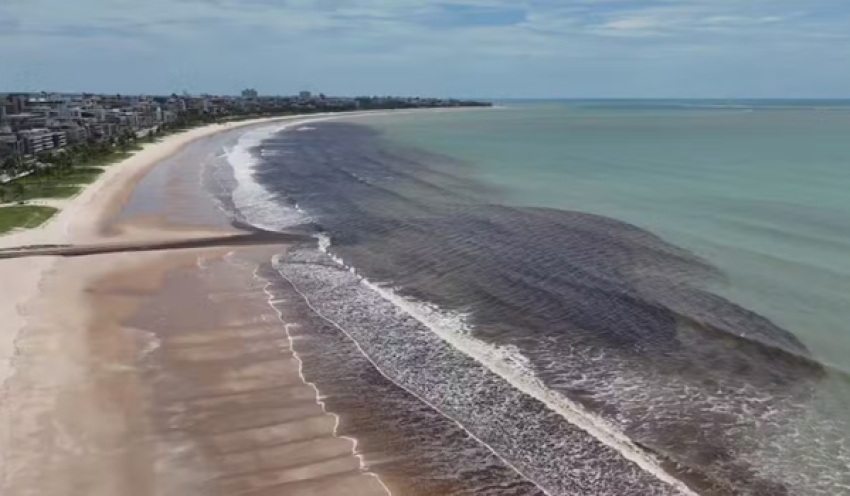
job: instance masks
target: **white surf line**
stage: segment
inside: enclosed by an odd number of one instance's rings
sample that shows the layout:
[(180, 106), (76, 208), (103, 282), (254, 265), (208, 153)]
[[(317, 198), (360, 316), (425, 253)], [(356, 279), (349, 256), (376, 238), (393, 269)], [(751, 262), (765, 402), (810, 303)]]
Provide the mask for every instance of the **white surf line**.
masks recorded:
[(275, 299), (269, 288), (273, 283), (262, 278), (259, 274), (259, 265), (254, 273), (255, 279), (266, 283), (263, 290), (267, 297), (269, 306), (277, 313), (278, 319), (283, 325), (290, 347), (290, 351), (298, 363), (298, 371), (300, 378), (304, 384), (309, 386), (314, 390), (316, 402), (321, 408), (324, 414), (333, 416), (334, 421), (333, 435), (338, 438), (347, 440), (352, 443), (352, 453), (358, 460), (361, 472), (367, 475), (374, 477), (388, 496), (393, 496), (393, 494), (383, 481), (378, 474), (370, 470), (365, 460), (363, 455), (358, 448), (359, 443), (356, 438), (348, 436), (343, 436), (339, 434), (340, 417), (335, 413), (328, 410), (324, 401), (322, 401), (322, 394), (316, 385), (306, 379), (303, 372), (304, 362), (296, 350), (293, 336), (290, 331), (292, 324), (287, 323), (284, 318), (282, 312), (275, 307), (274, 303), (286, 301)]
[[(257, 198), (263, 203), (270, 203), (275, 211), (272, 215), (287, 219), (286, 208), (279, 205), (272, 199), (277, 193), (256, 181), (255, 173), (261, 159), (255, 156), (251, 151), (258, 148), (262, 151), (262, 144), (275, 135), (315, 123), (353, 118), (373, 117), (411, 113), (417, 110), (404, 110), (400, 111), (377, 111), (317, 114), (310, 116), (295, 116), (242, 129), (232, 146), (223, 145), (222, 150), (236, 182), (235, 187), (229, 191), (237, 218), (254, 226), (273, 231), (280, 229), (279, 225), (268, 224), (264, 214), (262, 220), (251, 219), (251, 211), (255, 208)], [(298, 223), (314, 221), (308, 215)], [(304, 214), (303, 210), (296, 208), (297, 212)], [(222, 181), (216, 178), (220, 186)]]
[[(699, 496), (683, 482), (677, 479), (663, 469), (656, 458), (642, 449), (611, 425), (587, 412), (584, 408), (563, 396), (547, 390), (536, 377), (530, 380), (517, 378), (508, 372), (517, 370), (504, 365), (503, 361), (475, 348), (483, 348), (480, 342), (427, 324), (422, 315), (411, 303), (378, 287), (358, 275), (364, 285), (404, 310), (434, 332), (441, 339), (497, 375), (517, 389), (541, 402), (571, 423), (653, 476), (687, 496)], [(468, 430), (458, 421), (412, 391), (392, 380), (366, 353), (354, 337), (338, 324), (318, 311), (289, 278), (281, 274), (293, 287), (313, 312), (345, 334), (355, 345), (363, 356), (387, 379), (423, 402), (453, 422), (524, 478), (548, 494), (546, 490), (500, 455), (490, 446)], [(384, 115), (394, 112), (373, 112), (367, 113), (336, 114), (331, 116), (288, 122), (268, 134), (282, 131), (291, 127), (315, 122), (353, 117)], [(320, 249), (340, 265), (354, 272), (354, 268), (346, 265), (343, 261), (329, 252), (330, 240), (319, 237)], [(417, 112), (413, 110), (398, 112), (394, 114)], [(524, 369), (524, 372), (533, 376), (533, 372)]]
[[(401, 297), (376, 285), (357, 273), (341, 259), (330, 253), (329, 249), (332, 243), (328, 235), (319, 235), (319, 249), (335, 262), (355, 274), (365, 286), (410, 315), (429, 329), (450, 346), (466, 355), (492, 372), (520, 391), (536, 399), (561, 416), (566, 420), (643, 470), (687, 496), (700, 496), (684, 483), (663, 469), (656, 458), (639, 447), (630, 439), (604, 420), (593, 415), (568, 398), (550, 390), (529, 370), (506, 365), (503, 358), (494, 354), (498, 349), (487, 349), (481, 342), (441, 328), (427, 324), (428, 319), (416, 305)], [(533, 377), (529, 379), (519, 378), (509, 372), (519, 372)]]
[[(538, 400), (568, 421), (643, 470), (687, 496), (699, 496), (684, 483), (663, 469), (655, 457), (640, 448), (630, 439), (604, 420), (589, 413), (585, 409), (568, 398), (550, 390), (529, 370), (506, 364), (504, 358), (492, 352), (498, 352), (498, 348), (488, 349), (479, 341), (426, 323), (427, 319), (416, 306), (402, 297), (391, 293), (361, 277), (361, 283), (406, 312), (428, 328), (449, 345), (468, 356), (522, 392)], [(509, 372), (521, 372), (533, 378), (519, 378)]]
[(343, 333), (353, 343), (364, 358), (371, 363), (374, 368), (384, 377), (393, 384), (410, 394), (437, 412), (445, 418), (453, 422), (472, 438), (487, 449), (507, 466), (517, 473), (522, 478), (531, 483), (547, 496), (555, 496), (548, 491), (502, 456), (488, 444), (471, 432), (459, 421), (447, 414), (427, 400), (391, 378), (377, 363), (373, 361), (353, 336), (340, 325), (330, 318), (326, 316), (313, 306), (308, 297), (301, 292), (293, 281), (278, 271), (281, 276), (292, 285), (293, 288), (303, 299), (308, 308), (321, 318)]

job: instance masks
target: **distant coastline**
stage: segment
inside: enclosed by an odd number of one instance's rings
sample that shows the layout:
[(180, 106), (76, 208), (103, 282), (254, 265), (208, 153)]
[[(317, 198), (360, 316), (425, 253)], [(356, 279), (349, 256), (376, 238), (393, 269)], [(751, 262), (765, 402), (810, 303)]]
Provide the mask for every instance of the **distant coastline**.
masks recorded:
[(241, 96), (184, 95), (156, 96), (80, 93), (16, 93), (0, 94), (0, 235), (16, 229), (36, 227), (57, 213), (53, 205), (79, 194), (81, 187), (95, 180), (109, 164), (121, 161), (140, 149), (141, 144), (154, 142), (170, 134), (212, 124), (228, 124), (249, 120), (339, 113), (411, 109), (443, 109), (493, 106), (490, 102), (470, 100), (389, 96), (333, 97), (304, 91), (295, 96), (260, 96), (256, 90), (246, 89)]

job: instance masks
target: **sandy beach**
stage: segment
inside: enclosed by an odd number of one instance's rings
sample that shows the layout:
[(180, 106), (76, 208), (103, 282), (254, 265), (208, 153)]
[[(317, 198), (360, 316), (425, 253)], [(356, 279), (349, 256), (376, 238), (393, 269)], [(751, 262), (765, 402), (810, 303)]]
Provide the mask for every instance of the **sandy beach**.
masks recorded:
[[(318, 390), (303, 379), (300, 359), (254, 268), (285, 247), (285, 239), (227, 241), (227, 237), (245, 235), (221, 222), (198, 217), (177, 222), (168, 216), (192, 203), (212, 211), (195, 181), (197, 166), (189, 147), (235, 127), (268, 123), (257, 121), (195, 129), (148, 146), (124, 162), (113, 166), (79, 196), (63, 203), (61, 213), (41, 228), (0, 237), (0, 249), (50, 244), (101, 248), (71, 257), (40, 255), (0, 259), (0, 464), (0, 495), (210, 495), (389, 494), (381, 478), (365, 469), (354, 440), (336, 435), (339, 419), (318, 401)], [(167, 187), (164, 202), (149, 202), (145, 212), (124, 212), (134, 193)], [(154, 170), (164, 169), (165, 185), (143, 181)], [(188, 240), (196, 244), (189, 246), (168, 245)]]

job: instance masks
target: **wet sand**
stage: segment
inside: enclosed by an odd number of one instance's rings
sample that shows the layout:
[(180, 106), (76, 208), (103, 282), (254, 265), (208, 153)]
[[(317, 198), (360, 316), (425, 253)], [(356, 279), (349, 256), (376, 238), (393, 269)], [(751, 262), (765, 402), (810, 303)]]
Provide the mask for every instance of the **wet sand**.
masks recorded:
[[(258, 266), (286, 248), (283, 242), (231, 246), (216, 242), (143, 251), (109, 250), (63, 258), (49, 257), (3, 260), (2, 271), (29, 270), (37, 263), (44, 270), (33, 287), (21, 288), (38, 294), (17, 310), (24, 317), (11, 350), (9, 372), (0, 392), (0, 494), (89, 496), (214, 495), (388, 494), (380, 478), (364, 470), (352, 439), (336, 436), (337, 416), (325, 412), (315, 389), (301, 378), (299, 361), (276, 311), (269, 305), (263, 282), (253, 276)], [(179, 224), (169, 220), (189, 202), (207, 209), (209, 201), (190, 171), (207, 151), (201, 146), (190, 152), (177, 150), (158, 181), (142, 181), (148, 168), (112, 181), (112, 186), (99, 190), (98, 211), (87, 208), (88, 224), (74, 223), (75, 236), (28, 235), (31, 244), (147, 243), (165, 240), (173, 242), (238, 234), (236, 230), (199, 218), (197, 224), (184, 217)], [(168, 188), (167, 200), (130, 215), (120, 215), (138, 182), (140, 188)]]
[[(231, 250), (209, 249), (174, 253), (101, 255), (65, 261), (43, 290), (46, 296), (31, 310), (42, 316), (40, 325), (28, 327), (18, 345), (17, 373), (6, 385), (3, 398), (16, 408), (0, 410), (4, 449), (2, 494), (130, 495), (329, 494), (386, 494), (377, 478), (363, 474), (351, 440), (335, 436), (336, 416), (324, 412), (316, 400), (316, 391), (300, 379), (299, 366), (277, 314), (269, 306), (262, 282), (253, 278), (253, 266), (271, 255), (266, 247)], [(77, 318), (49, 302), (55, 298), (88, 310)]]
[[(271, 122), (274, 118), (230, 124), (206, 126), (170, 136), (157, 143), (144, 145), (143, 149), (120, 163), (109, 166), (96, 182), (86, 187), (81, 194), (71, 199), (58, 201), (53, 204), (62, 210), (40, 228), (10, 233), (0, 236), (0, 249), (36, 245), (60, 245), (74, 243), (104, 242), (104, 238), (117, 234), (104, 229), (119, 214), (132, 196), (136, 185), (161, 163), (178, 160), (181, 153), (195, 143), (212, 139), (223, 132), (241, 127)], [(13, 363), (16, 353), (15, 342), (23, 328), (34, 316), (28, 315), (25, 307), (41, 294), (39, 288), (50, 273), (56, 260), (52, 258), (31, 258), (26, 260), (0, 260), (0, 319), (0, 384), (14, 373)], [(154, 231), (141, 232), (131, 231), (121, 233), (124, 240), (145, 240), (153, 234), (164, 236), (170, 234), (161, 228)]]

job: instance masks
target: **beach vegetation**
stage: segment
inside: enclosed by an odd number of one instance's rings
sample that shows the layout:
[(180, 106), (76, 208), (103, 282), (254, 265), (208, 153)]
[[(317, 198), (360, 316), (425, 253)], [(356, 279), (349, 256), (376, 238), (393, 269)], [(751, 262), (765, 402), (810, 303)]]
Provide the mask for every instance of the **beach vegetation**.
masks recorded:
[(0, 234), (4, 234), (15, 229), (26, 229), (38, 227), (58, 212), (57, 208), (38, 206), (13, 206), (0, 208)]
[(3, 161), (2, 166), (2, 171), (7, 174), (17, 168), (17, 162), (14, 157), (8, 157)]
[(169, 135), (211, 124), (228, 124), (257, 118), (312, 114), (318, 112), (347, 112), (345, 111), (440, 106), (479, 105), (475, 102), (448, 101), (448, 103), (412, 101), (401, 99), (385, 99), (374, 97), (364, 97), (351, 100), (344, 104), (328, 104), (323, 94), (316, 101), (306, 104), (300, 101), (261, 106), (249, 109), (226, 109), (222, 111), (210, 112), (194, 109), (178, 113), (176, 117), (149, 130), (142, 138), (132, 129), (124, 129), (118, 133), (107, 136), (90, 136), (87, 140), (33, 157), (16, 156), (0, 162), (0, 181), (5, 186), (0, 198), (0, 203), (31, 200), (41, 198), (68, 198), (77, 194), (83, 186), (95, 180), (103, 168), (126, 159), (143, 148), (143, 142), (150, 143), (156, 142)]
[(22, 200), (27, 190), (23, 184), (19, 182), (15, 182), (11, 184), (12, 199)]
[(128, 158), (142, 148), (133, 132), (125, 132), (118, 136), (99, 140), (93, 139), (67, 147), (54, 153), (39, 155), (37, 159), (19, 160), (8, 159), (2, 162), (2, 174), (5, 178), (4, 194), (0, 195), (0, 204), (12, 201), (25, 201), (43, 198), (69, 198), (78, 194), (82, 187), (96, 180), (108, 166)]

